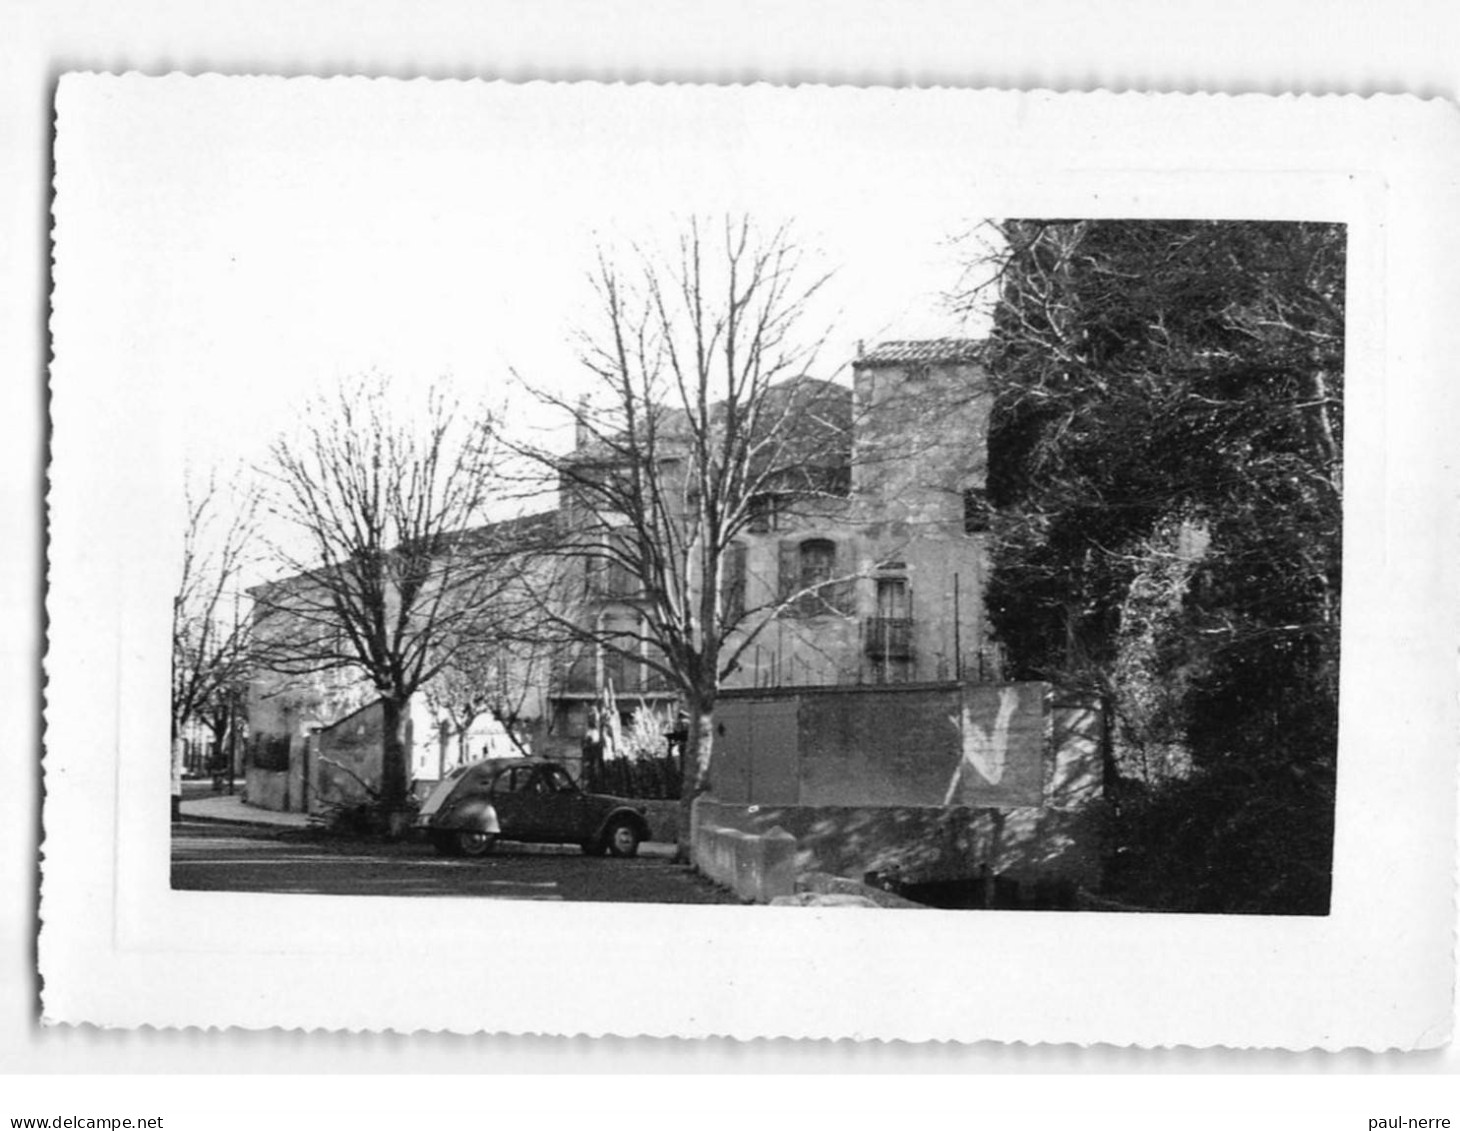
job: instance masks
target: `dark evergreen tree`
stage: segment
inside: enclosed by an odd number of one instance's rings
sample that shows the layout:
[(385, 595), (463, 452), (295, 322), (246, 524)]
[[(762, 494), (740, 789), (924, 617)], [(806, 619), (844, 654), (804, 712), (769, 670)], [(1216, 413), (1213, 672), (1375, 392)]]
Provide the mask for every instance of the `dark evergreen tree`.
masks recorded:
[(1243, 221), (1012, 221), (999, 224), (994, 316), (988, 360), (997, 398), (990, 438), (990, 499), (997, 511), (988, 609), (1016, 676), (1047, 679), (1100, 693), (1114, 710), (1119, 771), (1114, 878), (1130, 899), (1182, 910), (1324, 913), (1328, 904), (1338, 694), (1345, 235), (1342, 225)]

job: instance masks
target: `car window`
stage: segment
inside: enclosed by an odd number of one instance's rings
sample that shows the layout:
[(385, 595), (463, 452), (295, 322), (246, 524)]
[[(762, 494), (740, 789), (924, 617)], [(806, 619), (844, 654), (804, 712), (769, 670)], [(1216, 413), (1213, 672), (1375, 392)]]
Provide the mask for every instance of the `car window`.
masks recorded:
[(520, 792), (524, 789), (531, 776), (527, 768), (523, 767), (508, 767), (498, 773), (493, 784), (493, 792), (498, 793)]
[(543, 780), (549, 791), (560, 793), (574, 792), (576, 788), (570, 776), (561, 767), (550, 766), (544, 768), (542, 774)]
[(468, 774), (463, 775), (467, 788), (474, 790), (479, 790), (490, 786), (493, 776), (491, 766), (479, 764), (470, 768)]

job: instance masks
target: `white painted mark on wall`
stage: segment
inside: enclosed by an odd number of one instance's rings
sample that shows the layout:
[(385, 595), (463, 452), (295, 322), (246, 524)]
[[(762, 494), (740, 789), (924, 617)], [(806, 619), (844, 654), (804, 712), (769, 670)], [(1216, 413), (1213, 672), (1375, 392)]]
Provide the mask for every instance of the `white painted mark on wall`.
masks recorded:
[(999, 705), (992, 726), (986, 729), (978, 724), (966, 701), (961, 707), (961, 716), (952, 716), (950, 720), (960, 727), (962, 739), (962, 755), (949, 783), (944, 805), (953, 804), (966, 767), (971, 766), (989, 785), (999, 785), (1007, 767), (1010, 723), (1018, 704), (1018, 690), (1012, 686), (1005, 686), (999, 692)]

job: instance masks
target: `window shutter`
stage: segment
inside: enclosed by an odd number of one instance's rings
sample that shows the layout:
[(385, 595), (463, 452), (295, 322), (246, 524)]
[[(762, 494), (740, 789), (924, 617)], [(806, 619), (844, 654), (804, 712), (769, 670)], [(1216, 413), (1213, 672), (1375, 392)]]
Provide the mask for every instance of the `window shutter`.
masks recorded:
[(604, 596), (606, 563), (599, 554), (591, 550), (583, 557), (585, 582), (584, 591), (586, 596), (590, 598), (598, 598)]
[(724, 552), (721, 563), (721, 612), (723, 625), (734, 625), (743, 617), (746, 606), (746, 579), (747, 549), (742, 543), (731, 543)]
[(841, 578), (831, 587), (826, 601), (836, 613), (845, 616), (853, 616), (856, 612), (856, 579), (849, 576), (857, 571), (854, 549), (849, 543), (843, 542), (837, 545), (834, 567), (834, 577)]
[(777, 584), (778, 600), (785, 603), (799, 588), (800, 561), (798, 544), (792, 540), (780, 540), (778, 547), (778, 569)]

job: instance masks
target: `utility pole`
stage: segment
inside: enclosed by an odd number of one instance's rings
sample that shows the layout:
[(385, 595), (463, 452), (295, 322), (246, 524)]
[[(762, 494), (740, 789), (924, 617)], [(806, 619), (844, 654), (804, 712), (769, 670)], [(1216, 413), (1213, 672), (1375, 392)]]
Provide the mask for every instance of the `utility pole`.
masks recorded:
[(955, 681), (962, 682), (960, 591), (960, 575), (955, 572), (953, 576), (953, 618), (955, 665), (954, 663)]

